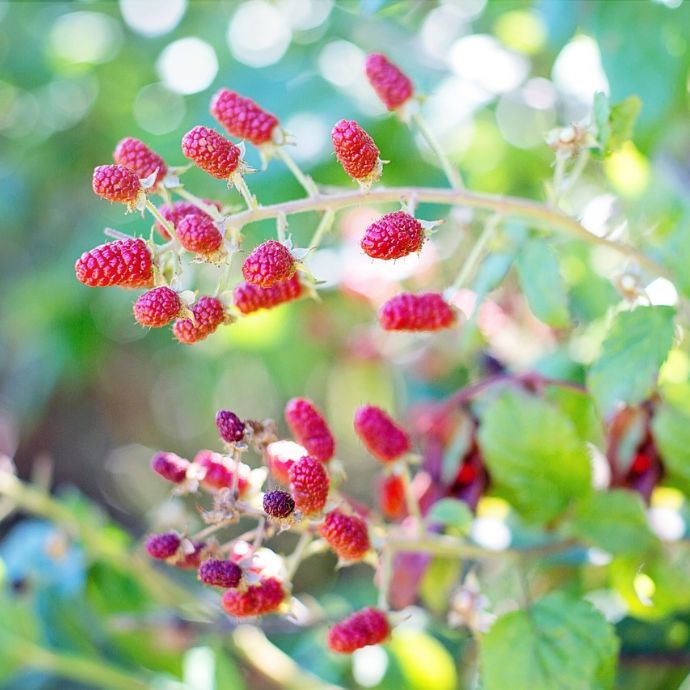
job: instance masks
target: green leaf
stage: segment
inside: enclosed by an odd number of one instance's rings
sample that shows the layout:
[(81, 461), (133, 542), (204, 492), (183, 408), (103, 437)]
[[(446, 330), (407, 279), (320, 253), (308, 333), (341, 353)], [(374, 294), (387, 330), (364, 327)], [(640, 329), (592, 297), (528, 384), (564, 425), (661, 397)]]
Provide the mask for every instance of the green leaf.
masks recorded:
[(510, 390), (501, 394), (484, 408), (479, 433), (479, 443), (494, 485), (524, 518), (533, 522), (547, 522), (564, 510), (571, 499), (585, 495), (590, 491), (590, 461), (588, 453), (571, 420), (548, 402), (524, 392)]
[(649, 397), (656, 384), (659, 368), (666, 358), (673, 342), (675, 309), (665, 306), (639, 307), (632, 311), (621, 312), (616, 317), (603, 344), (601, 353), (590, 369), (588, 377), (588, 387), (604, 416), (611, 412), (619, 402), (637, 404)]
[(660, 249), (664, 264), (669, 268), (672, 274), (674, 284), (685, 297), (690, 297), (690, 271), (686, 270), (690, 262), (690, 221), (686, 218), (680, 219), (665, 239), (663, 245)]
[(531, 310), (538, 319), (555, 328), (563, 328), (569, 326), (568, 300), (565, 282), (561, 274), (557, 257), (550, 245), (545, 240), (533, 239), (523, 245), (517, 260), (517, 268), (520, 284)]
[(456, 690), (458, 681), (455, 661), (446, 648), (437, 640), (425, 632), (419, 630), (405, 629), (397, 629), (389, 645), (390, 649), (400, 669), (404, 682), (403, 686), (408, 690)]
[(663, 459), (665, 471), (670, 482), (679, 487), (686, 495), (690, 495), (690, 415), (679, 409), (664, 402), (657, 410), (652, 421), (653, 436)]
[(608, 98), (606, 94), (602, 92), (596, 92), (594, 96), (593, 111), (592, 115), (595, 135), (599, 148), (602, 153), (607, 150), (611, 133), (611, 129), (609, 119), (611, 110)]
[(633, 95), (612, 106), (609, 119), (610, 125), (610, 136), (608, 144), (607, 153), (613, 152), (620, 148), (624, 143), (632, 138), (634, 126), (642, 107), (642, 102), (638, 96)]
[(613, 686), (618, 646), (618, 641), (611, 625), (587, 602), (570, 599), (564, 593), (555, 593), (538, 601), (527, 611), (516, 611), (500, 617), (485, 636), (480, 639), (480, 662), (484, 690), (605, 690)]
[(4, 589), (6, 585), (0, 576), (0, 621), (0, 686), (11, 678), (25, 666), (25, 659), (22, 655), (26, 644), (37, 641), (40, 633), (37, 621), (26, 597), (13, 596)]
[(651, 551), (659, 546), (659, 541), (649, 528), (643, 502), (639, 494), (624, 490), (613, 490), (601, 492), (595, 492), (577, 502), (574, 508), (573, 516), (566, 527), (570, 534), (583, 540), (612, 554), (643, 554)]
[(434, 558), (425, 571), (419, 590), (419, 594), (426, 607), (437, 614), (443, 614), (448, 610), (450, 592), (459, 579), (463, 563), (458, 559)]
[(584, 390), (579, 390), (573, 387), (568, 387), (561, 385), (547, 385), (544, 391), (544, 397), (556, 405), (573, 423), (580, 438), (584, 441), (593, 443), (600, 446), (603, 442), (604, 436), (604, 429), (592, 397)]
[(473, 519), (473, 515), (466, 502), (450, 498), (446, 498), (434, 503), (426, 517), (428, 523), (440, 523), (446, 527), (449, 527), (463, 534), (467, 534), (471, 527)]

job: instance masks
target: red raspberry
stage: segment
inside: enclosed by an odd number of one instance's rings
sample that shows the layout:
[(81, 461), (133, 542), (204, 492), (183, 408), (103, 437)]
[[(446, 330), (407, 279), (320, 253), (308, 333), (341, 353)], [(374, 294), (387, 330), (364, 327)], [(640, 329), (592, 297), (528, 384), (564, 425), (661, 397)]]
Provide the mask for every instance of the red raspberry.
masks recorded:
[(263, 509), (266, 514), (272, 517), (280, 519), (284, 519), (292, 515), (295, 509), (295, 501), (289, 493), (281, 490), (275, 490), (270, 492), (265, 493), (263, 497)]
[(202, 295), (192, 307), (192, 311), (196, 324), (189, 319), (177, 319), (173, 326), (173, 332), (178, 341), (184, 344), (192, 344), (204, 339), (211, 334), (225, 321), (226, 316), (222, 303), (216, 298)]
[(213, 254), (219, 250), (223, 241), (223, 236), (211, 218), (205, 214), (190, 214), (183, 217), (179, 222), (176, 227), (177, 236), (182, 247), (189, 252), (205, 255)]
[[(234, 462), (219, 453), (204, 449), (198, 452), (193, 459), (193, 464), (204, 471), (201, 483), (204, 487), (212, 491), (227, 488), (233, 488)], [(237, 486), (238, 495), (242, 496), (248, 487), (249, 466), (240, 462)]]
[(378, 488), (378, 500), (380, 509), (385, 518), (391, 520), (401, 520), (407, 513), (405, 490), (403, 480), (399, 475), (392, 474), (381, 479)]
[(278, 119), (273, 115), (265, 111), (252, 100), (241, 96), (223, 87), (213, 96), (210, 106), (210, 111), (212, 115), (227, 131), (230, 135), (241, 139), (245, 139), (258, 146), (271, 141), (273, 132), (279, 123)]
[(305, 398), (293, 398), (286, 406), (284, 414), (287, 423), (293, 435), (298, 443), (306, 448), (309, 455), (321, 462), (327, 462), (333, 457), (335, 450), (335, 442), (327, 423), (313, 403)]
[(184, 135), (182, 142), (182, 151), (185, 157), (189, 158), (200, 168), (214, 177), (221, 179), (227, 179), (236, 171), (240, 163), (241, 153), (237, 146), (212, 129), (202, 126), (196, 126)]
[(222, 606), (228, 614), (239, 618), (257, 616), (274, 612), (279, 608), (285, 598), (286, 593), (281, 582), (275, 578), (262, 578), (259, 583), (248, 586), (245, 590), (235, 589), (228, 589), (222, 597)]
[(407, 212), (397, 211), (385, 215), (368, 227), (361, 241), (361, 247), (366, 254), (373, 258), (388, 260), (401, 258), (410, 254), (421, 250), (425, 238), (425, 234), (421, 223)]
[(381, 308), (378, 316), (381, 327), (386, 330), (427, 331), (435, 331), (453, 326), (456, 320), (455, 310), (445, 302), (441, 294), (435, 293), (416, 294), (402, 293), (387, 301)]
[(219, 587), (227, 589), (237, 587), (241, 580), (242, 576), (242, 570), (234, 561), (214, 559), (207, 559), (201, 563), (198, 572), (198, 576), (201, 581), (207, 585)]
[(394, 111), (413, 96), (413, 86), (411, 80), (395, 65), (389, 61), (384, 54), (372, 54), (367, 57), (365, 65), (367, 78), (381, 100), (389, 111)]
[(245, 282), (241, 283), (234, 289), (233, 296), (234, 303), (238, 310), (244, 314), (249, 314), (264, 309), (269, 309), (284, 303), (292, 301), (300, 297), (302, 293), (302, 286), (296, 272), (290, 279), (277, 282), (270, 287), (264, 288)]
[(93, 173), (92, 184), (93, 191), (99, 196), (113, 202), (127, 203), (130, 207), (136, 203), (138, 195), (142, 188), (137, 173), (122, 165), (103, 165), (95, 168)]
[(175, 555), (181, 544), (181, 539), (175, 532), (168, 532), (166, 533), (156, 534), (150, 535), (146, 542), (146, 549), (150, 556), (156, 559), (165, 560)]
[(184, 552), (184, 548), (179, 551), (176, 557), (171, 564), (180, 569), (198, 569), (206, 551), (207, 546), (206, 542), (192, 542), (192, 550), (188, 553)]
[(390, 626), (386, 614), (378, 609), (370, 607), (355, 613), (332, 627), (328, 633), (327, 644), (332, 651), (339, 653), (351, 653), (358, 649), (371, 645), (379, 644), (387, 640), (390, 634)]
[(175, 453), (165, 452), (160, 452), (153, 456), (151, 463), (151, 469), (168, 481), (175, 483), (180, 483), (185, 480), (187, 471), (190, 465), (189, 461), (176, 455)]
[(245, 431), (245, 426), (243, 421), (233, 412), (226, 410), (219, 410), (216, 415), (215, 422), (222, 440), (228, 443), (235, 443), (240, 442), (244, 439)]
[(130, 239), (118, 240), (100, 245), (82, 254), (75, 264), (75, 271), (77, 279), (84, 284), (91, 287), (98, 287), (117, 286), (129, 288), (147, 288), (153, 286), (153, 273), (151, 253), (143, 239)]
[(113, 153), (113, 158), (116, 163), (130, 169), (141, 179), (147, 178), (157, 172), (153, 185), (154, 188), (165, 176), (167, 172), (167, 167), (163, 158), (152, 150), (143, 142), (135, 138), (129, 137), (120, 141), (117, 145)]
[(291, 466), (297, 461), (308, 454), (306, 449), (292, 441), (280, 440), (269, 444), (266, 449), (266, 458), (269, 469), (274, 479), (285, 485), (289, 485), (289, 478), (288, 473)]
[(182, 304), (178, 295), (175, 291), (166, 286), (162, 286), (151, 290), (139, 296), (133, 306), (134, 317), (138, 323), (145, 327), (157, 328), (165, 326), (178, 316), (182, 309)]
[(354, 430), (372, 455), (383, 462), (392, 462), (410, 450), (410, 441), (406, 432), (397, 424), (391, 418), (388, 414), (378, 407), (370, 405), (361, 406), (356, 412), (354, 419)]
[(319, 529), (320, 533), (337, 555), (344, 560), (353, 561), (360, 560), (366, 554), (370, 547), (367, 525), (362, 519), (354, 515), (348, 515), (338, 510), (333, 510), (326, 515)]
[(297, 509), (307, 515), (318, 513), (322, 511), (326, 504), (330, 486), (330, 481), (322, 463), (306, 455), (291, 466), (288, 472), (290, 491)]
[(370, 136), (357, 122), (343, 119), (336, 123), (331, 133), (331, 138), (336, 156), (347, 174), (355, 180), (371, 182), (377, 180), (380, 176), (382, 166), (379, 156), (379, 150)]
[(268, 240), (255, 248), (246, 259), (242, 267), (243, 276), (247, 282), (263, 288), (268, 288), (281, 281), (287, 280), (293, 276), (296, 270), (295, 260), (289, 250), (282, 244), (274, 240)]
[[(157, 209), (165, 219), (176, 228), (179, 222), (187, 215), (198, 215), (202, 217), (211, 219), (211, 217), (189, 201), (177, 201), (170, 204), (163, 204)], [(156, 222), (155, 226), (158, 232), (167, 239), (171, 238), (167, 231), (160, 223)], [(204, 199), (205, 203), (216, 208), (219, 212), (223, 209), (219, 201)]]

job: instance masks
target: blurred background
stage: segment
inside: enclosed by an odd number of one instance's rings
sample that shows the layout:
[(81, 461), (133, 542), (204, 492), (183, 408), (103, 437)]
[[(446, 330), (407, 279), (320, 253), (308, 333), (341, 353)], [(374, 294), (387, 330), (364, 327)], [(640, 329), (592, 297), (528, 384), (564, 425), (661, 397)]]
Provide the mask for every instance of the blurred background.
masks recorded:
[[(681, 0), (445, 0), (249, 0), (245, 2), (166, 0), (0, 2), (0, 282), (0, 450), (14, 457), (22, 478), (52, 471), (55, 485), (76, 487), (137, 538), (153, 525), (174, 521), (175, 502), (162, 504), (167, 489), (149, 473), (148, 460), (154, 449), (172, 450), (186, 456), (215, 443), (214, 412), (223, 405), (246, 417), (279, 419), (287, 398), (308, 395), (322, 406), (335, 430), (354, 496), (369, 501), (370, 463), (350, 432), (351, 411), (363, 401), (379, 403), (400, 414), (442, 397), (489, 368), (489, 356), (520, 370), (540, 363), (546, 372), (574, 374), (589, 355), (586, 343), (564, 363), (557, 338), (527, 317), (518, 303), (511, 314), (489, 304), (474, 342), (462, 347), (444, 336), (433, 342), (389, 339), (372, 329), (373, 309), (406, 279), (410, 285), (441, 286), (450, 278), (430, 271), (435, 258), (456, 251), (466, 218), (459, 212), (417, 259), (381, 269), (362, 257), (356, 241), (377, 211), (364, 206), (340, 215), (333, 239), (312, 259), (311, 268), (324, 285), (322, 302), (303, 301), (241, 321), (192, 348), (180, 346), (166, 330), (146, 332), (134, 323), (128, 291), (88, 289), (74, 280), (73, 263), (83, 251), (102, 242), (104, 226), (146, 235), (149, 223), (94, 196), (89, 187), (93, 166), (110, 162), (114, 145), (125, 135), (143, 139), (171, 164), (182, 164), (179, 140), (194, 124), (214, 125), (207, 108), (212, 92), (226, 85), (273, 111), (296, 140), (292, 155), (319, 183), (351, 186), (331, 154), (329, 130), (340, 117), (357, 119), (374, 137), (387, 164), (383, 180), (386, 185), (445, 185), (431, 153), (380, 105), (364, 78), (363, 59), (369, 52), (385, 51), (427, 96), (423, 111), (472, 190), (543, 198), (553, 156), (543, 139), (551, 127), (587, 117), (595, 90), (610, 94), (612, 102), (637, 93), (644, 103), (634, 139), (586, 179), (583, 223), (596, 232), (624, 211), (639, 236), (683, 213), (690, 181), (689, 63), (690, 4)], [(574, 312), (594, 321), (618, 298), (606, 279), (608, 265), (586, 275), (576, 247), (563, 273), (571, 288)], [(275, 161), (248, 181), (262, 203), (271, 203), (303, 195), (285, 168)], [(312, 587), (354, 594), (368, 603), (372, 592), (357, 586), (357, 572), (335, 576), (330, 562), (308, 574)], [(192, 170), (184, 182), (198, 196), (231, 200), (222, 184)], [(406, 687), (455, 688), (454, 672), (421, 681), (407, 668)], [(305, 247), (318, 219), (306, 214), (290, 222), (297, 245)], [(275, 231), (271, 223), (246, 228), (248, 241), (257, 243)], [(651, 289), (658, 303), (675, 301), (671, 284), (664, 280)], [(372, 687), (382, 676), (367, 676), (366, 667), (380, 668), (372, 657), (360, 670), (356, 681)], [(29, 687), (73, 687), (41, 677)], [(419, 215), (432, 219), (445, 211), (422, 205)], [(687, 357), (678, 355), (681, 373), (690, 369)], [(309, 657), (308, 639), (295, 654)], [(426, 652), (446, 659), (443, 646)], [(251, 147), (248, 162), (260, 167)]]

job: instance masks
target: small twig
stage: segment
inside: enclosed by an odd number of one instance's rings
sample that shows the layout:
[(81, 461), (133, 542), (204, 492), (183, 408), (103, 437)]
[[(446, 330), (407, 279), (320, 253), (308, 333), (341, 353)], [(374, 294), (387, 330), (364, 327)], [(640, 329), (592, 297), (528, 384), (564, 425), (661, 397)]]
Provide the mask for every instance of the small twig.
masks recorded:
[(183, 187), (173, 188), (173, 192), (195, 206), (208, 215), (215, 221), (219, 221), (223, 220), (223, 216), (215, 206), (208, 204), (203, 200), (188, 191)]
[(323, 238), (330, 230), (333, 224), (335, 217), (335, 212), (331, 210), (327, 210), (321, 219), (315, 231), (311, 241), (308, 247), (308, 251), (313, 251), (319, 246)]
[(437, 157), (446, 176), (452, 188), (461, 190), (464, 186), (460, 172), (452, 165), (433, 132), (420, 112), (417, 112), (412, 115), (412, 120), (417, 127), (436, 157)]
[(378, 607), (386, 612), (389, 608), (389, 592), (392, 575), (393, 552), (385, 543), (381, 549), (380, 560), (380, 579), (379, 590)]
[(292, 553), (287, 560), (286, 566), (287, 574), (287, 579), (291, 581), (293, 578), (302, 560), (305, 550), (312, 540), (313, 538), (309, 532), (303, 532), (300, 537)]
[(303, 172), (283, 146), (279, 146), (277, 149), (277, 154), (278, 156), (288, 168), (307, 193), (309, 197), (314, 197), (318, 195), (318, 189), (314, 180)]
[(147, 199), (146, 202), (146, 207), (149, 211), (160, 224), (164, 228), (171, 238), (173, 238), (179, 242), (174, 226), (166, 220), (151, 201)]

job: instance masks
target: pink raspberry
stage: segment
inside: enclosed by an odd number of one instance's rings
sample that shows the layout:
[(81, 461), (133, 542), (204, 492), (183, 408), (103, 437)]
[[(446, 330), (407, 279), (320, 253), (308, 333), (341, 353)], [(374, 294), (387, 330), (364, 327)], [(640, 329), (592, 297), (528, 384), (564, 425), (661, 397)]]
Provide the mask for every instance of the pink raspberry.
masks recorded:
[(223, 236), (211, 218), (205, 214), (197, 214), (185, 215), (178, 223), (176, 227), (177, 236), (182, 247), (189, 252), (205, 255), (213, 254), (221, 248), (223, 240)]
[(268, 467), (274, 479), (284, 485), (289, 485), (289, 470), (292, 465), (307, 454), (306, 449), (292, 441), (285, 440), (281, 440), (269, 444), (266, 449), (266, 458)]
[(322, 511), (326, 504), (330, 486), (330, 481), (322, 463), (308, 456), (306, 456), (291, 466), (288, 472), (290, 491), (298, 510), (307, 515), (318, 513)]
[(413, 86), (411, 80), (395, 65), (389, 61), (384, 54), (372, 54), (367, 57), (365, 65), (367, 78), (377, 94), (388, 110), (393, 111), (402, 105), (413, 96)]
[(380, 177), (382, 165), (379, 156), (379, 150), (370, 136), (356, 121), (342, 119), (336, 124), (331, 133), (331, 137), (336, 157), (350, 177), (356, 180), (371, 182), (375, 181)]
[(264, 309), (268, 309), (295, 300), (302, 295), (302, 287), (297, 272), (290, 279), (277, 282), (266, 289), (246, 282), (240, 284), (233, 290), (233, 301), (238, 310), (244, 314), (249, 314)]
[(229, 615), (240, 618), (257, 616), (275, 612), (280, 606), (285, 598), (286, 593), (281, 582), (275, 578), (263, 578), (256, 584), (250, 585), (245, 589), (228, 589), (223, 596), (222, 601), (223, 608)]
[(135, 204), (142, 188), (137, 173), (122, 165), (103, 165), (95, 168), (93, 173), (92, 188), (97, 195), (112, 202), (124, 203), (131, 207)]
[(404, 518), (407, 513), (405, 490), (402, 478), (396, 474), (392, 474), (381, 478), (378, 487), (378, 502), (381, 512), (385, 518), (395, 521)]
[(151, 469), (169, 482), (180, 483), (184, 481), (190, 464), (188, 460), (180, 457), (174, 453), (166, 452), (161, 452), (154, 455), (151, 461)]
[(348, 654), (366, 646), (380, 644), (388, 639), (391, 629), (385, 612), (375, 608), (369, 607), (355, 613), (332, 627), (328, 633), (327, 642), (329, 648), (335, 652)]
[(406, 432), (398, 425), (381, 409), (372, 405), (366, 405), (361, 407), (356, 411), (354, 419), (354, 430), (372, 455), (383, 462), (392, 462), (410, 450), (410, 441)]
[(407, 212), (397, 211), (385, 215), (368, 227), (361, 241), (361, 247), (366, 254), (373, 258), (388, 260), (401, 258), (410, 254), (421, 250), (425, 238), (425, 234), (421, 223)]
[(156, 559), (165, 560), (174, 556), (181, 544), (181, 539), (175, 532), (168, 532), (167, 533), (155, 534), (149, 536), (146, 542), (146, 549), (150, 556)]
[(282, 281), (290, 279), (294, 274), (296, 270), (295, 260), (289, 250), (282, 244), (274, 240), (268, 240), (255, 248), (245, 260), (242, 269), (243, 276), (247, 282), (263, 288), (268, 288)]
[(147, 288), (153, 286), (153, 271), (151, 254), (144, 240), (136, 238), (132, 239), (117, 240), (100, 245), (82, 254), (75, 264), (75, 271), (77, 279), (84, 284), (91, 287), (97, 287), (118, 286), (128, 288)]
[(206, 296), (201, 296), (191, 309), (196, 323), (194, 323), (189, 319), (177, 319), (173, 326), (173, 332), (178, 341), (184, 344), (192, 344), (204, 339), (215, 331), (225, 321), (226, 317), (223, 305), (217, 298)]
[(219, 410), (216, 415), (215, 422), (219, 433), (222, 440), (228, 443), (237, 443), (243, 441), (245, 434), (245, 424), (236, 414), (228, 410)]
[(205, 584), (228, 589), (237, 587), (242, 579), (242, 569), (235, 563), (229, 560), (207, 559), (201, 563), (198, 572), (199, 579)]
[(163, 158), (152, 150), (143, 142), (135, 138), (129, 137), (121, 140), (117, 145), (113, 153), (115, 163), (126, 167), (133, 171), (139, 179), (144, 179), (156, 173), (156, 177), (152, 186), (155, 187), (165, 176), (167, 172), (167, 167)]
[[(198, 215), (202, 217), (211, 219), (211, 217), (189, 201), (177, 201), (170, 204), (164, 204), (159, 207), (158, 210), (165, 220), (166, 220), (176, 228), (180, 221), (187, 215)], [(160, 223), (156, 222), (155, 228), (165, 239), (171, 239), (167, 231)], [(216, 208), (220, 212), (223, 206), (217, 201), (204, 199), (205, 203)]]
[(321, 462), (327, 462), (333, 457), (335, 450), (335, 442), (331, 432), (326, 422), (314, 404), (306, 398), (294, 398), (287, 403), (284, 414), (286, 422), (297, 442), (306, 448), (310, 456)]
[[(193, 466), (202, 470), (201, 484), (210, 491), (232, 488), (234, 480), (234, 463), (221, 454), (208, 450), (200, 450), (193, 459)], [(248, 480), (249, 468), (245, 463), (240, 463), (237, 483), (238, 495), (243, 496), (249, 485)]]
[(144, 327), (156, 328), (165, 326), (178, 316), (182, 309), (182, 304), (178, 294), (167, 286), (162, 286), (151, 290), (139, 296), (133, 306), (134, 319)]
[(296, 506), (295, 501), (289, 493), (281, 490), (274, 490), (264, 494), (262, 503), (264, 512), (271, 517), (282, 519), (288, 518), (294, 511)]
[(354, 561), (362, 559), (370, 547), (367, 525), (362, 519), (354, 515), (348, 515), (336, 509), (326, 514), (324, 520), (319, 529), (320, 534), (328, 543), (334, 552), (343, 560)]
[(445, 302), (441, 294), (435, 293), (416, 294), (402, 293), (387, 301), (381, 308), (378, 316), (380, 325), (384, 330), (403, 331), (434, 331), (454, 326), (456, 319), (456, 314), (453, 308)]
[(267, 143), (272, 139), (273, 132), (279, 123), (277, 118), (264, 110), (253, 101), (223, 87), (214, 96), (210, 105), (210, 111), (213, 116), (226, 130), (230, 135), (241, 139), (245, 139), (257, 146)]
[(196, 126), (184, 135), (182, 142), (182, 151), (185, 157), (189, 158), (200, 168), (214, 177), (221, 179), (228, 179), (237, 169), (240, 163), (241, 157), (240, 148), (212, 129), (202, 126)]

